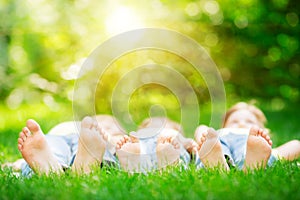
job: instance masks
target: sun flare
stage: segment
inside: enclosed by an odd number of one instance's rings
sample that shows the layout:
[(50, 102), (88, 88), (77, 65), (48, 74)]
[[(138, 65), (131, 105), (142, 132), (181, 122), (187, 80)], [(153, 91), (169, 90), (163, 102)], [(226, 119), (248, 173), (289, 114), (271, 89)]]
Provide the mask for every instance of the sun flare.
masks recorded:
[(113, 11), (111, 15), (109, 15), (105, 21), (105, 25), (107, 33), (111, 35), (113, 35), (130, 30), (138, 28), (141, 28), (143, 25), (142, 21), (140, 19), (132, 9), (124, 6), (120, 6), (122, 7), (118, 7), (115, 11)]

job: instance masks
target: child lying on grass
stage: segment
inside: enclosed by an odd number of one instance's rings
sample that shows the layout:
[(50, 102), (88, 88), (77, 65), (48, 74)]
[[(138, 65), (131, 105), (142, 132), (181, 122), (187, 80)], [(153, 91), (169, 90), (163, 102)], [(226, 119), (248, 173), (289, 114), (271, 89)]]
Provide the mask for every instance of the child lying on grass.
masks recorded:
[(235, 165), (240, 169), (246, 170), (251, 169), (263, 168), (267, 165), (271, 165), (275, 160), (280, 159), (293, 160), (299, 158), (300, 154), (300, 142), (297, 140), (290, 141), (272, 150), (272, 142), (268, 131), (265, 127), (266, 119), (262, 111), (253, 105), (242, 102), (240, 102), (231, 107), (227, 112), (224, 118), (222, 126), (224, 128), (216, 131), (204, 125), (200, 125), (195, 132), (195, 139), (199, 146), (198, 148), (198, 152), (200, 159), (205, 166), (210, 167), (214, 167), (220, 165), (224, 170), (229, 170), (229, 164)]

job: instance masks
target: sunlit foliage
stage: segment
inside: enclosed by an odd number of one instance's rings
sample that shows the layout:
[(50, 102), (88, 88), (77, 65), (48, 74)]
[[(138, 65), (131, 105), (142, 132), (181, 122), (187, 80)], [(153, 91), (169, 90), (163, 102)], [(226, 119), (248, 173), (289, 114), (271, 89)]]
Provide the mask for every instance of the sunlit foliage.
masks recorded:
[[(281, 109), (286, 101), (299, 102), (300, 75), (299, 46), (300, 27), (299, 22), (299, 3), (291, 0), (274, 0), (270, 1), (244, 0), (239, 1), (229, 0), (218, 1), (212, 0), (189, 1), (157, 0), (126, 1), (92, 0), (65, 1), (31, 0), (26, 1), (16, 0), (0, 0), (0, 100), (11, 109), (15, 109), (24, 103), (44, 103), (55, 110), (58, 102), (72, 102), (73, 86), (80, 68), (86, 57), (99, 45), (116, 34), (136, 28), (153, 27), (175, 30), (194, 39), (207, 50), (218, 67), (224, 81), (228, 99), (236, 100), (240, 97), (269, 98), (276, 108)], [(192, 85), (197, 95), (200, 103), (209, 102), (209, 95), (205, 83), (199, 74), (196, 74), (187, 62), (167, 52), (159, 52), (143, 51), (124, 55), (112, 64), (99, 84), (101, 89), (97, 91), (96, 95), (98, 99), (96, 107), (99, 112), (110, 113), (110, 100), (113, 88), (120, 78), (127, 72), (137, 66), (152, 63), (171, 66), (183, 75)], [(178, 102), (172, 93), (164, 88), (154, 84), (140, 88), (133, 94), (130, 106), (132, 110), (136, 109), (133, 104), (141, 108), (154, 104), (160, 104), (171, 110), (177, 110)], [(136, 98), (137, 94), (144, 94), (144, 97)], [(150, 94), (155, 96), (147, 98)], [(139, 113), (144, 117), (145, 113)]]

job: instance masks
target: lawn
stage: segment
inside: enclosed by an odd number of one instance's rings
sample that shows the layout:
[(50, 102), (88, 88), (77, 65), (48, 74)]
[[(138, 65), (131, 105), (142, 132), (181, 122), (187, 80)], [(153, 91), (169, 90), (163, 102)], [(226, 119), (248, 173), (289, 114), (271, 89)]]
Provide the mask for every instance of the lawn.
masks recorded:
[[(92, 175), (75, 175), (67, 171), (66, 173), (60, 176), (52, 175), (48, 177), (35, 175), (31, 178), (26, 178), (18, 177), (9, 170), (5, 169), (0, 171), (0, 199), (256, 199), (300, 199), (300, 171), (299, 160), (294, 162), (278, 162), (273, 166), (265, 170), (260, 170), (248, 173), (233, 170), (228, 173), (222, 172), (216, 169), (210, 170), (196, 170), (192, 164), (188, 170), (182, 170), (178, 167), (171, 167), (161, 172), (158, 171), (147, 174), (129, 174), (119, 170), (110, 168), (104, 168), (96, 170)], [(27, 118), (37, 118), (46, 133), (56, 123), (63, 120), (71, 119), (71, 112), (67, 108), (63, 109), (59, 112), (54, 112), (41, 105), (27, 106), (19, 110), (10, 111), (4, 107), (0, 108), (1, 112), (0, 135), (0, 163), (14, 160), (20, 156), (17, 150), (16, 141), (18, 134), (25, 122)], [(262, 105), (269, 121), (268, 126), (273, 132), (274, 147), (292, 139), (300, 139), (300, 131), (298, 115), (299, 105), (292, 105), (290, 104), (281, 110), (274, 111), (267, 102)]]

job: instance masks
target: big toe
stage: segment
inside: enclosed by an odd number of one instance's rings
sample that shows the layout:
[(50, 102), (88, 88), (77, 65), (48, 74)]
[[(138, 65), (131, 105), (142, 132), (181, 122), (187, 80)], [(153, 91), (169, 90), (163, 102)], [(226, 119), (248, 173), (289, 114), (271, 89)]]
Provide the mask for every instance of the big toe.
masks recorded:
[(29, 119), (26, 123), (28, 129), (33, 133), (40, 131), (40, 127), (38, 123), (34, 120), (33, 119)]
[(205, 132), (208, 132), (206, 131), (210, 128), (204, 125), (199, 125), (201, 126), (197, 127), (196, 132), (197, 133), (201, 135)]
[(109, 141), (109, 137), (108, 133), (107, 133), (101, 128), (100, 128), (99, 132), (102, 137), (105, 141)]
[(92, 118), (88, 116), (86, 117), (82, 120), (81, 125), (83, 128), (92, 128), (94, 123)]
[(257, 126), (253, 126), (250, 128), (249, 135), (254, 135), (254, 136), (258, 135), (259, 129), (259, 127)]
[(212, 128), (209, 128), (208, 131), (207, 138), (213, 138), (218, 136), (218, 134), (216, 130)]

